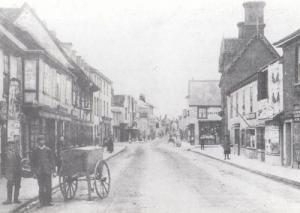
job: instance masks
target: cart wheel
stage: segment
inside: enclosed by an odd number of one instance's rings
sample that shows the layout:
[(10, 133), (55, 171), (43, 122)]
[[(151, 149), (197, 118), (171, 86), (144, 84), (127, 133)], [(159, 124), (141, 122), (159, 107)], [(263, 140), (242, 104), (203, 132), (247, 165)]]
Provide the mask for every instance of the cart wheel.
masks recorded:
[(102, 199), (107, 197), (109, 193), (110, 189), (110, 173), (109, 168), (106, 162), (102, 160), (97, 162), (94, 173), (95, 176), (94, 180), (94, 184), (96, 191), (97, 195)]
[(59, 178), (59, 186), (65, 201), (66, 200), (73, 199), (75, 196), (77, 190), (78, 182), (77, 177), (63, 176), (60, 175)]

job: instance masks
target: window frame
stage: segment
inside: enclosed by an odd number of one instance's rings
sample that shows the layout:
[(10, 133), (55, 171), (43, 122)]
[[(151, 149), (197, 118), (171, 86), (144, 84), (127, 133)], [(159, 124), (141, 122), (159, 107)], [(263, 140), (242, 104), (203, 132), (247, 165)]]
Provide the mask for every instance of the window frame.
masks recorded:
[[(208, 117), (208, 107), (197, 107), (197, 118), (200, 119), (207, 119)], [(201, 113), (200, 112), (200, 110), (205, 110)], [(199, 115), (201, 114), (201, 116)]]

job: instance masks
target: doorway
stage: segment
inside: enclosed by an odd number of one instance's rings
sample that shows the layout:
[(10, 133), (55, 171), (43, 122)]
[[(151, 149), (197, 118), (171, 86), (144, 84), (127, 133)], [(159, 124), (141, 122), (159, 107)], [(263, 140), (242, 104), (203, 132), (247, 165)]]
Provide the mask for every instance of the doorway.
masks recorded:
[(283, 164), (286, 166), (290, 166), (291, 164), (291, 158), (292, 154), (291, 154), (292, 132), (292, 126), (290, 122), (286, 123), (285, 124), (285, 142), (283, 146)]
[(237, 154), (240, 155), (240, 129), (235, 129), (234, 132), (234, 137), (235, 145), (237, 145)]

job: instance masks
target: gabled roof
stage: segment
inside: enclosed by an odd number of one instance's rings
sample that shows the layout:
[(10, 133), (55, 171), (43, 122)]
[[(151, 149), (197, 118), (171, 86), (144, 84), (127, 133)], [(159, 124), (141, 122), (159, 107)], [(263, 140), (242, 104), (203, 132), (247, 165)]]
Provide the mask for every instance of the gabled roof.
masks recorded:
[(275, 45), (277, 47), (282, 47), (288, 44), (298, 38), (299, 38), (300, 34), (300, 29), (297, 30), (285, 37), (274, 43), (272, 44)]
[(0, 8), (0, 13), (4, 16), (11, 21), (15, 20), (19, 15), (21, 11), (21, 8)]
[[(21, 29), (17, 27), (9, 21), (6, 19), (1, 19), (0, 22), (2, 26), (19, 40), (30, 50), (44, 50), (32, 37), (28, 32)], [(1, 15), (1, 10), (0, 13)]]
[(98, 75), (106, 81), (111, 84), (112, 84), (112, 80), (110, 79), (97, 69), (93, 67), (89, 66), (91, 72), (92, 72)]
[(245, 46), (246, 42), (244, 39), (232, 38), (222, 39), (220, 54), (219, 61), (219, 72), (223, 72), (223, 68), (228, 64), (241, 49)]
[(219, 86), (218, 87), (219, 81), (217, 80), (191, 80), (189, 81), (188, 96), (188, 102), (189, 106), (220, 106), (221, 104), (221, 94)]
[(272, 55), (276, 58), (278, 58), (280, 57), (278, 53), (272, 45), (266, 38), (265, 36), (260, 34), (261, 35), (254, 35), (246, 44), (239, 52), (234, 58), (231, 63), (228, 64), (225, 68), (226, 71), (230, 70), (239, 60), (243, 55), (251, 46), (254, 42), (258, 40), (262, 41), (269, 50)]
[(84, 72), (71, 58), (64, 50), (61, 45), (58, 39), (50, 32), (46, 26), (40, 19), (32, 8), (25, 2), (21, 8), (0, 8), (0, 20), (8, 30), (21, 40), (29, 49), (34, 50), (42, 50), (53, 60), (61, 64), (62, 63), (55, 55), (51, 54), (52, 50), (48, 48), (48, 50), (41, 45), (30, 33), (17, 27), (14, 23), (18, 18), (24, 9), (28, 9), (41, 26), (46, 32), (57, 48), (62, 55), (64, 59), (68, 64), (70, 69), (72, 69), (75, 74), (82, 80), (88, 83), (87, 85), (92, 87), (91, 88), (95, 91), (99, 89), (97, 86)]

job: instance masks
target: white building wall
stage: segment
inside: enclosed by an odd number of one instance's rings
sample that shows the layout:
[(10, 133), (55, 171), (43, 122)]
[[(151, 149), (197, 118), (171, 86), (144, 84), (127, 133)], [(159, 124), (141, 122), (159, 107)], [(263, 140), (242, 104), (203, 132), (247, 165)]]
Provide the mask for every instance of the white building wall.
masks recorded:
[(3, 75), (4, 69), (3, 71), (4, 67), (4, 63), (3, 52), (0, 48), (0, 101), (3, 101)]
[[(235, 125), (238, 124), (240, 125), (240, 129), (252, 129), (256, 127), (257, 121), (258, 106), (257, 97), (257, 80), (254, 81), (238, 89), (227, 96), (228, 121), (228, 126), (230, 134), (231, 142), (234, 143), (234, 137)], [(236, 113), (236, 109), (237, 93), (238, 95), (238, 114)], [(245, 94), (244, 105), (245, 105), (245, 109), (243, 111), (243, 94)], [(251, 90), (252, 92), (252, 112), (251, 109), (251, 103), (250, 99), (251, 95)], [(231, 114), (231, 103), (233, 104), (232, 111), (232, 117)], [(254, 142), (254, 143), (256, 147), (256, 142)], [(232, 102), (231, 100), (232, 97)]]

